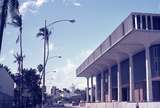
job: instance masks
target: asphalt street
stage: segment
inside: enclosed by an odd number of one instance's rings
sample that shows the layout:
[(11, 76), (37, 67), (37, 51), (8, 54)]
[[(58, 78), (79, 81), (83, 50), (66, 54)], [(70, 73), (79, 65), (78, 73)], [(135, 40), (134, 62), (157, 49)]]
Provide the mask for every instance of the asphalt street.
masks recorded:
[(45, 107), (48, 108), (82, 108), (78, 106), (70, 106), (58, 107), (53, 107), (49, 106), (51, 107)]
[(48, 108), (81, 108), (79, 107), (75, 107), (69, 106), (65, 106), (63, 107), (45, 107)]

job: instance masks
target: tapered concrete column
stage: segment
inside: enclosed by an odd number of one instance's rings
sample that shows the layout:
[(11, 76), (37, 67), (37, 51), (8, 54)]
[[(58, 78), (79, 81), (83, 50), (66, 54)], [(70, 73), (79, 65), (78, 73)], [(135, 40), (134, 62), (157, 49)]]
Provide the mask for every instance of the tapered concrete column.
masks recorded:
[(94, 92), (93, 94), (94, 91), (93, 82), (93, 76), (91, 76), (91, 102), (93, 102), (94, 98), (93, 100), (94, 95), (93, 97)]
[(121, 77), (121, 69), (120, 62), (118, 62), (117, 76), (117, 80), (118, 84), (117, 82), (118, 92), (118, 102), (122, 101), (122, 90)]
[(153, 16), (151, 16), (151, 28), (153, 31)]
[(98, 102), (98, 84), (97, 77), (96, 75), (96, 79), (95, 92), (95, 102)]
[(145, 21), (146, 25), (146, 30), (148, 30), (148, 16), (145, 16), (146, 22)]
[(138, 29), (137, 20), (137, 15), (135, 15), (135, 29)]
[(108, 101), (111, 102), (112, 100), (112, 87), (111, 74), (111, 68), (109, 68), (108, 71)]
[(153, 101), (153, 97), (152, 86), (152, 81), (151, 68), (150, 54), (150, 52), (149, 47), (146, 47), (145, 50), (145, 54), (146, 58), (145, 63), (146, 61), (146, 83), (147, 97), (147, 101)]
[(87, 76), (87, 82), (86, 95), (86, 102), (89, 102), (89, 78)]
[(104, 102), (104, 72), (101, 72), (101, 102)]
[(142, 20), (142, 15), (140, 15), (140, 29), (143, 29)]
[(133, 66), (133, 59), (131, 55), (129, 55), (129, 88), (130, 92), (129, 90), (130, 93), (129, 98), (130, 102), (133, 102), (134, 100), (134, 79)]

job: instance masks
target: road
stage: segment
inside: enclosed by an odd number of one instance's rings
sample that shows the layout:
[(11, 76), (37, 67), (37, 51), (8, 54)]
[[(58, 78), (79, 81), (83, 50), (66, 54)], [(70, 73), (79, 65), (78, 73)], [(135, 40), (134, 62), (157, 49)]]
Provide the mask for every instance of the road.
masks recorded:
[(64, 107), (45, 107), (48, 108), (81, 108), (79, 107), (74, 107), (70, 106), (66, 106)]
[(45, 107), (48, 108), (82, 108), (78, 106), (65, 106), (63, 107)]

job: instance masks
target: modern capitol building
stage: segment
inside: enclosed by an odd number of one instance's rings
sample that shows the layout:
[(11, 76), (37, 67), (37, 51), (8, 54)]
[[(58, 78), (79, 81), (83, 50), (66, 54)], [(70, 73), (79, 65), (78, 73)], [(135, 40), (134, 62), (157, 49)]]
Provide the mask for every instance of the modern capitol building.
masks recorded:
[[(100, 45), (81, 65), (77, 68), (76, 73), (78, 77), (87, 77), (87, 87), (86, 94), (88, 108), (122, 108), (136, 108), (137, 102), (140, 108), (160, 108), (160, 48), (160, 14), (142, 13), (131, 13)], [(112, 103), (117, 106), (118, 107), (112, 106)], [(99, 104), (101, 107), (95, 106)], [(96, 84), (93, 83), (95, 79)], [(111, 106), (106, 107), (110, 104)]]

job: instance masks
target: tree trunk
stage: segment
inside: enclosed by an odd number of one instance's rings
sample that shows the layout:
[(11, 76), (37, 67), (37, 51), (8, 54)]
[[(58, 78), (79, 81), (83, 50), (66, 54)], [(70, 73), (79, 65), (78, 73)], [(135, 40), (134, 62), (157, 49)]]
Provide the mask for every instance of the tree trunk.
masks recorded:
[(0, 18), (1, 16), (0, 21), (0, 51), (1, 53), (2, 41), (3, 37), (3, 33), (6, 21), (7, 17), (8, 4), (9, 0), (0, 0), (1, 4), (2, 2), (2, 7), (0, 7), (1, 9), (1, 14)]

